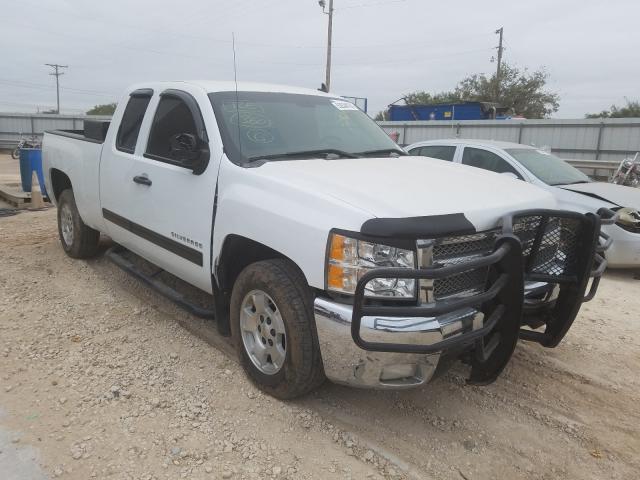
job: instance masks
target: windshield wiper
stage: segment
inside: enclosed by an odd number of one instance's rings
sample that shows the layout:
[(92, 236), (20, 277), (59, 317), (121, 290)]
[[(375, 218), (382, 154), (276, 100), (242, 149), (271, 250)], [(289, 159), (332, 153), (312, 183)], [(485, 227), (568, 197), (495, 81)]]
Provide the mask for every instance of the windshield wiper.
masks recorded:
[(551, 186), (565, 186), (579, 184), (587, 183), (591, 183), (590, 181), (586, 180), (581, 180), (577, 181), (566, 183), (563, 182), (551, 184)]
[(331, 155), (334, 155), (338, 157), (349, 158), (359, 158), (359, 155), (336, 149), (318, 149), (316, 150), (308, 150), (279, 153), (281, 154), (260, 155), (247, 158), (248, 163), (264, 160), (273, 160), (297, 157), (309, 157), (311, 158), (324, 155), (325, 159)]
[(396, 148), (389, 148), (387, 149), (382, 149), (370, 150), (361, 152), (357, 152), (357, 155), (362, 155), (362, 156), (382, 154), (388, 153), (390, 156), (395, 153), (395, 156), (408, 155), (406, 152), (400, 149)]

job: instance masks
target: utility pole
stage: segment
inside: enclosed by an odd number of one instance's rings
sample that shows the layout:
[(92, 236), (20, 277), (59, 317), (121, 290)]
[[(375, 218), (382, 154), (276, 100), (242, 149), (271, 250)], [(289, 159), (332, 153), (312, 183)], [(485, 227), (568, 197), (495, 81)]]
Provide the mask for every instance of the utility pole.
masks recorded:
[(323, 8), (323, 12), (328, 15), (328, 29), (327, 44), (326, 67), (326, 75), (325, 84), (327, 93), (330, 89), (331, 75), (331, 66), (332, 44), (332, 27), (334, 7), (333, 6), (333, 0), (329, 0), (328, 12), (326, 9), (325, 11), (326, 4), (325, 0), (319, 0), (319, 5)]
[(63, 75), (64, 73), (58, 70), (64, 68), (68, 68), (68, 66), (66, 65), (52, 64), (44, 64), (53, 68), (54, 68), (54, 72), (49, 74), (56, 77), (56, 90), (57, 106), (56, 113), (59, 114), (60, 112), (60, 106), (59, 85), (59, 76)]
[(502, 62), (503, 48), (503, 27), (501, 27), (494, 32), (499, 35), (499, 44), (497, 48), (498, 52), (497, 59), (496, 83), (495, 92), (495, 100), (497, 103), (500, 93), (501, 69)]

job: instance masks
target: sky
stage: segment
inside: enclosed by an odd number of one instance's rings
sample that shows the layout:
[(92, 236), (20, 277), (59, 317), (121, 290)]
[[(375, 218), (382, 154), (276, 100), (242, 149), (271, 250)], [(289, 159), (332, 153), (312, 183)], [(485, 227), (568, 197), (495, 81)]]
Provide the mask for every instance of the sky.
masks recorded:
[[(148, 80), (233, 79), (232, 32), (236, 37), (237, 79), (318, 88), (325, 77), (327, 18), (316, 0), (110, 0), (101, 2), (85, 0), (1, 0), (3, 19), (0, 35), (2, 66), (0, 73), (0, 111), (34, 111), (55, 107), (55, 79), (46, 63), (68, 65), (60, 79), (61, 113), (82, 113), (93, 105), (117, 101), (127, 85)], [(531, 71), (543, 66), (550, 76), (548, 88), (560, 94), (560, 108), (555, 118), (583, 118), (587, 112), (599, 112), (613, 104), (624, 105), (625, 98), (640, 99), (640, 2), (636, 0), (535, 0), (461, 0), (445, 2), (422, 0), (335, 0), (331, 91), (335, 94), (368, 98), (369, 113), (373, 115), (404, 95), (417, 90), (436, 92), (453, 89), (458, 81), (471, 73), (493, 73), (498, 37), (494, 30), (504, 26), (505, 62)]]

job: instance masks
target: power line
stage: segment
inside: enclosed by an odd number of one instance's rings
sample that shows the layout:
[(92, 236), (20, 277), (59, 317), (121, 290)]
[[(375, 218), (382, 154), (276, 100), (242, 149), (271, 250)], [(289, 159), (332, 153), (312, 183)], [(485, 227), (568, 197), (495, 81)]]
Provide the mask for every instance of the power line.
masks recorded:
[(385, 0), (387, 1), (383, 1), (365, 4), (364, 3), (360, 4), (358, 4), (348, 5), (335, 10), (342, 10), (356, 8), (363, 8), (383, 5), (395, 3), (402, 3), (407, 1), (405, 0)]
[[(51, 108), (49, 105), (40, 103), (32, 102), (28, 103), (24, 102), (11, 102), (0, 100), (0, 105), (4, 106), (19, 107), (29, 107), (32, 109), (36, 110), (36, 113), (40, 113), (40, 112), (45, 110), (53, 112), (55, 108)], [(82, 113), (86, 110), (82, 108), (72, 108), (66, 107), (64, 111), (68, 111)]]
[[(117, 25), (127, 28), (159, 34), (163, 36), (169, 35), (182, 38), (202, 40), (231, 46), (231, 41), (205, 35), (196, 35), (182, 32), (168, 31), (164, 29), (143, 27), (138, 24), (119, 23)], [(332, 49), (355, 49), (378, 48), (409, 48), (413, 47), (418, 48), (438, 45), (433, 42), (426, 43), (414, 42), (405, 42), (401, 43), (392, 43), (361, 45), (332, 45)], [(327, 45), (299, 45), (290, 43), (284, 44), (257, 42), (242, 40), (236, 40), (236, 45), (244, 45), (261, 48), (300, 49), (325, 49)], [(48, 11), (70, 17), (103, 24), (113, 28), (112, 22), (75, 14), (65, 11), (38, 5), (38, 9)], [(21, 26), (70, 38), (82, 38), (92, 41), (91, 37), (72, 35), (58, 31), (48, 31), (29, 23), (16, 22)], [(362, 4), (350, 5), (334, 9), (334, 11), (355, 8), (362, 8), (393, 3), (401, 3), (408, 0), (390, 0), (369, 4)], [(161, 53), (150, 49), (131, 47), (130, 40), (126, 42), (111, 43), (110, 46), (132, 50), (146, 51), (152, 53)], [(473, 34), (469, 35), (458, 35), (448, 38), (440, 38), (441, 41), (454, 40), (484, 36), (489, 34)], [(180, 55), (185, 55), (181, 51)]]
[[(164, 56), (172, 56), (180, 58), (188, 58), (203, 61), (209, 64), (222, 66), (227, 64), (224, 60), (212, 60), (209, 56), (188, 54), (181, 52), (175, 52), (158, 50), (149, 48), (129, 46), (120, 44), (109, 43), (108, 46), (136, 52), (149, 53)], [(29, 24), (17, 22), (20, 25), (26, 28), (30, 28), (38, 31), (73, 39), (81, 38), (89, 40), (88, 37), (70, 35), (65, 32), (51, 30), (47, 30)], [(286, 62), (267, 60), (254, 60), (254, 63), (267, 64), (293, 65), (296, 66), (317, 66), (317, 64), (290, 62)]]
[[(0, 78), (0, 84), (25, 88), (32, 88), (42, 90), (50, 90), (54, 88), (52, 85), (40, 83), (36, 83), (19, 80)], [(120, 95), (117, 93), (94, 90), (75, 88), (73, 87), (60, 87), (60, 91), (66, 92), (90, 95), (109, 96)]]
[(494, 48), (483, 48), (481, 49), (477, 49), (448, 52), (443, 52), (442, 55), (432, 56), (421, 56), (417, 58), (407, 59), (399, 59), (375, 61), (366, 60), (360, 61), (354, 61), (334, 63), (334, 66), (362, 66), (385, 65), (398, 65), (415, 64), (427, 61), (446, 59), (455, 56), (461, 56), (478, 53), (491, 51)]
[(52, 75), (56, 77), (56, 96), (57, 106), (56, 113), (59, 114), (60, 112), (60, 108), (59, 85), (59, 77), (65, 73), (58, 71), (63, 68), (68, 68), (68, 65), (52, 64), (48, 64), (48, 63), (44, 65), (54, 68), (54, 72), (53, 72), (48, 75)]
[[(32, 6), (39, 10), (43, 10), (60, 15), (67, 19), (71, 17), (80, 20), (103, 24), (108, 27), (111, 32), (115, 26), (133, 29), (137, 32), (143, 31), (165, 35), (172, 35), (193, 38), (206, 39), (210, 41), (222, 43), (231, 44), (229, 40), (217, 39), (205, 36), (196, 36), (174, 31), (169, 31), (165, 28), (151, 28), (140, 25), (140, 22), (122, 22), (120, 17), (116, 23), (112, 19), (106, 20), (95, 16), (79, 15), (75, 12), (53, 8), (43, 5), (42, 2), (38, 2)], [(247, 0), (240, 0), (236, 0), (233, 5), (223, 8), (221, 12), (229, 13), (230, 11), (235, 16), (244, 13), (243, 6), (247, 7)], [(210, 18), (203, 14), (203, 8), (190, 12), (189, 21), (189, 27), (193, 28), (194, 20), (206, 21)], [(222, 17), (227, 21), (232, 17)], [(257, 9), (252, 5), (252, 10)], [(268, 5), (264, 8), (271, 8)], [(242, 1), (246, 4), (242, 6)], [(128, 43), (126, 40), (123, 44)], [(175, 24), (174, 20), (171, 24)]]
[(38, 107), (39, 105), (35, 103), (14, 102), (10, 102), (0, 101), (0, 105), (16, 106), (23, 107)]

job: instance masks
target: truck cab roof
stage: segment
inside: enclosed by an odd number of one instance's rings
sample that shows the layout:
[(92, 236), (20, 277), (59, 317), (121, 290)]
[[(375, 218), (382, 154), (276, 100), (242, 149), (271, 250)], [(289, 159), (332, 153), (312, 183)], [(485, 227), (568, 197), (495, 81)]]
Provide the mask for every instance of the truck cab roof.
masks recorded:
[[(192, 87), (196, 87), (201, 89), (208, 93), (236, 91), (236, 82), (232, 81), (204, 80), (187, 80), (185, 81), (172, 81), (150, 82), (138, 83), (128, 88), (128, 92), (144, 88), (150, 88), (161, 91), (167, 89), (179, 89), (187, 85)], [(319, 91), (315, 89), (276, 84), (253, 82), (239, 82), (237, 84), (237, 91), (268, 92), (285, 93), (335, 97), (335, 95)]]

